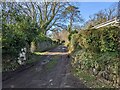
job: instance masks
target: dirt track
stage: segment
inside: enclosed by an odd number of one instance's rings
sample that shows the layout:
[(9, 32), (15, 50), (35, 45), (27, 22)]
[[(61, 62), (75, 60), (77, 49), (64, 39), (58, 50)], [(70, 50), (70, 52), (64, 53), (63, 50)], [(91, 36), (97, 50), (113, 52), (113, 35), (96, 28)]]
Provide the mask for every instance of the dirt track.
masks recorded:
[(57, 52), (59, 52), (62, 54), (57, 54), (58, 58), (58, 62), (57, 64), (52, 70), (48, 71), (45, 70), (42, 65), (41, 62), (34, 66), (24, 71), (17, 74), (12, 78), (7, 80), (2, 83), (4, 89), (5, 88), (85, 88), (87, 87), (83, 84), (82, 83), (79, 79), (73, 76), (70, 71), (70, 64), (69, 66), (70, 61), (67, 55), (66, 50), (67, 52), (66, 47), (62, 46), (60, 46), (58, 47), (53, 50), (51, 50), (51, 53), (54, 52), (54, 54), (50, 55), (48, 52), (48, 55), (44, 56), (44, 60), (47, 60), (54, 56), (56, 51)]

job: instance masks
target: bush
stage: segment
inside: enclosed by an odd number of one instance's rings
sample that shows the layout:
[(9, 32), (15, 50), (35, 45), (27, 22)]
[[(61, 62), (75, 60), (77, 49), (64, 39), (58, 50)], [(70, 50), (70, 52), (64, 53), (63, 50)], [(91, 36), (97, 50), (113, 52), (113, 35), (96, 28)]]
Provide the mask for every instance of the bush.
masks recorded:
[(71, 35), (71, 39), (68, 45), (68, 47), (71, 52), (77, 49), (81, 49), (81, 47), (78, 43), (79, 38), (78, 34), (74, 33), (76, 34), (73, 34)]
[(74, 34), (78, 33), (78, 31), (76, 30), (73, 31), (72, 30), (68, 37), (69, 42), (71, 40), (71, 36)]

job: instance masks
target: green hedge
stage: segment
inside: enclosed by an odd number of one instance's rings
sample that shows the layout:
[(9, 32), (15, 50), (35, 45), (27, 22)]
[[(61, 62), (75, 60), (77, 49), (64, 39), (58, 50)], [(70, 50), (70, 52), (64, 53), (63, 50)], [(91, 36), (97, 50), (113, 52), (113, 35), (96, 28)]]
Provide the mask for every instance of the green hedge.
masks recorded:
[[(120, 40), (119, 42), (120, 29), (117, 27), (104, 27), (106, 28), (96, 29), (82, 30), (77, 34), (75, 34), (71, 35), (71, 39), (70, 40), (71, 44), (69, 44), (74, 46), (74, 49), (72, 55), (73, 59), (72, 60), (72, 66), (75, 68), (82, 69), (87, 71), (95, 75), (95, 76), (103, 78), (113, 83), (113, 86), (120, 86), (120, 74), (119, 70), (120, 65), (119, 50)], [(81, 49), (76, 48), (79, 46)], [(79, 45), (76, 47), (75, 44)], [(72, 43), (73, 41), (73, 45)]]
[(97, 29), (81, 30), (79, 36), (79, 44), (81, 47), (90, 51), (97, 52), (95, 51), (99, 52), (103, 52), (112, 51), (112, 52), (117, 50), (118, 41), (118, 37), (117, 37), (120, 33), (120, 31), (118, 27), (107, 27), (105, 28)]

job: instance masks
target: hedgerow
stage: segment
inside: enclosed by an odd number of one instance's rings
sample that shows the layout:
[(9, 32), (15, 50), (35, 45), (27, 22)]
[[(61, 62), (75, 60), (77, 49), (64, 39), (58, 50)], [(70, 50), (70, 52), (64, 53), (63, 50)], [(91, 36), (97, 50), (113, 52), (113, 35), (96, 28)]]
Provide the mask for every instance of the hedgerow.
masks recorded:
[(81, 30), (79, 36), (79, 45), (83, 48), (93, 52), (105, 52), (110, 51), (114, 52), (112, 51), (117, 51), (118, 38), (117, 36), (119, 35), (120, 31), (118, 27), (104, 27), (106, 28), (97, 29)]
[[(119, 62), (120, 62), (119, 53), (119, 47), (120, 43), (118, 39), (119, 39), (120, 30), (119, 28), (114, 26), (115, 27), (110, 26), (112, 27), (106, 27), (98, 29), (94, 29), (82, 30), (76, 35), (78, 37), (76, 42), (76, 37), (75, 39), (74, 35), (70, 35), (72, 36), (70, 42), (74, 41), (74, 43), (78, 45), (82, 49), (76, 49), (76, 45), (74, 48), (72, 55), (73, 58), (71, 63), (74, 68), (85, 70), (100, 78), (103, 78), (113, 83), (113, 86), (119, 86), (120, 84)], [(71, 43), (73, 46), (75, 45)]]

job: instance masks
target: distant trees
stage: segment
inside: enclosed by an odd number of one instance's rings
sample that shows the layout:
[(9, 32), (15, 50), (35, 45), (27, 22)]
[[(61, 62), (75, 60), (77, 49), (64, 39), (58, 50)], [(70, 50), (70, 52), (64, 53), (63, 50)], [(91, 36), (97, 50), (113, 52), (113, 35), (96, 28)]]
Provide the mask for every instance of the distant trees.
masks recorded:
[(63, 42), (68, 43), (69, 42), (68, 37), (70, 33), (66, 30), (63, 30), (59, 32), (57, 31), (53, 32), (53, 34), (52, 39), (55, 40), (60, 40), (61, 42), (65, 41)]

